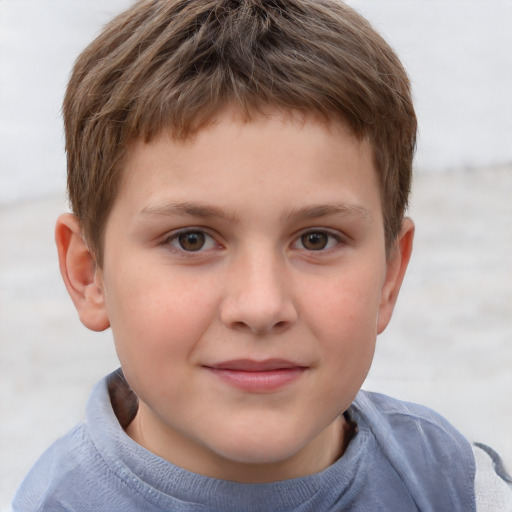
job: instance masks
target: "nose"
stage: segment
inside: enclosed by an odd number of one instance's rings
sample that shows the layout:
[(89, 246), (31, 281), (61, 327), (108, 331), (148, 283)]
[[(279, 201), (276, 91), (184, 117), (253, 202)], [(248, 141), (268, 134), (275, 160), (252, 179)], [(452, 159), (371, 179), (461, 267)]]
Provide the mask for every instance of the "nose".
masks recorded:
[(295, 323), (297, 319), (297, 310), (293, 298), (291, 280), (287, 278), (287, 272), (285, 263), (280, 261), (280, 258), (266, 251), (262, 251), (249, 257), (242, 257), (231, 265), (230, 272), (226, 286), (227, 291), (220, 307), (221, 320), (228, 328), (259, 334), (282, 332)]

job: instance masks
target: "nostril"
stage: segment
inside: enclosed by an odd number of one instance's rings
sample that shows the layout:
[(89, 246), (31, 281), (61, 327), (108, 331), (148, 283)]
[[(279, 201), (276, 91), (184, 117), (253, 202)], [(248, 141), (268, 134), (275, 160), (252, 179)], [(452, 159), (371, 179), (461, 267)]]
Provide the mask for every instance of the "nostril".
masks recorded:
[(239, 321), (235, 321), (237, 322), (233, 322), (232, 327), (236, 329), (248, 329), (249, 327), (246, 323)]
[(275, 333), (280, 333), (285, 331), (290, 327), (291, 323), (287, 321), (280, 321), (276, 323), (275, 323), (272, 329)]
[(252, 326), (245, 322), (241, 321), (237, 321), (232, 323), (231, 324), (231, 328), (242, 331), (249, 330), (256, 333), (261, 333), (273, 331), (276, 332), (280, 332), (286, 329), (290, 322), (284, 321), (280, 321), (271, 326), (270, 329), (265, 328), (256, 326)]

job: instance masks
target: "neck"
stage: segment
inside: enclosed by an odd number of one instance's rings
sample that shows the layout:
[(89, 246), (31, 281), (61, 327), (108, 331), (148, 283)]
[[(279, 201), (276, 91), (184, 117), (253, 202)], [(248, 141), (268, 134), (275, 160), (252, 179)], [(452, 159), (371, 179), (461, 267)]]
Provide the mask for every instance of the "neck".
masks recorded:
[(171, 440), (169, 433), (156, 428), (145, 420), (143, 408), (139, 407), (139, 411), (126, 430), (127, 434), (136, 442), (153, 453), (186, 470), (208, 477), (242, 483), (267, 483), (303, 477), (322, 471), (332, 464), (342, 456), (354, 434), (354, 427), (344, 416), (340, 416), (315, 438), (297, 452), (285, 460), (270, 461), (265, 463), (246, 463), (228, 459), (201, 446), (184, 436), (174, 432)]

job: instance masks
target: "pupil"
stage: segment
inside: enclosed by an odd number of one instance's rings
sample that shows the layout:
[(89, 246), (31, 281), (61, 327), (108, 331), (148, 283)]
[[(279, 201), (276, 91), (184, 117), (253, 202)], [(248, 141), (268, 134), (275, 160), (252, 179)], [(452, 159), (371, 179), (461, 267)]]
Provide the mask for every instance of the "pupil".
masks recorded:
[(324, 233), (318, 233), (310, 233), (304, 234), (301, 238), (303, 245), (306, 249), (315, 250), (320, 250), (324, 249), (327, 245), (328, 241), (328, 236)]
[(205, 238), (204, 233), (200, 232), (190, 232), (186, 233), (179, 234), (179, 241), (180, 245), (184, 250), (191, 251), (196, 251), (200, 250), (203, 246), (205, 242)]

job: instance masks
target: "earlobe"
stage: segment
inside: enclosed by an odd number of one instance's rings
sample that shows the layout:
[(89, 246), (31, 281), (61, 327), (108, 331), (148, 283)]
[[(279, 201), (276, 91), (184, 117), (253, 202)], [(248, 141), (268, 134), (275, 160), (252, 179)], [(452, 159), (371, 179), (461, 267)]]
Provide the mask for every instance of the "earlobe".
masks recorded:
[(109, 327), (109, 323), (105, 300), (103, 283), (101, 271), (97, 266), (94, 256), (87, 246), (82, 236), (80, 223), (74, 215), (67, 213), (60, 216), (57, 221), (55, 231), (55, 237), (58, 253), (60, 271), (69, 294), (78, 312), (81, 322), (88, 328), (95, 331), (102, 331)]
[(402, 223), (402, 227), (394, 246), (391, 250), (387, 264), (386, 276), (381, 293), (381, 299), (379, 307), (379, 315), (377, 325), (377, 330), (378, 334), (382, 333), (387, 326), (391, 318), (412, 252), (414, 233), (414, 222), (409, 218), (405, 218)]

